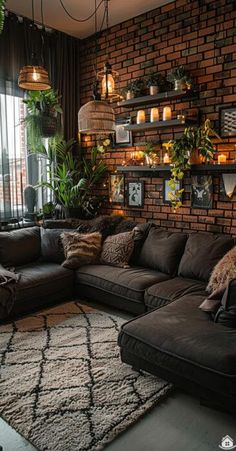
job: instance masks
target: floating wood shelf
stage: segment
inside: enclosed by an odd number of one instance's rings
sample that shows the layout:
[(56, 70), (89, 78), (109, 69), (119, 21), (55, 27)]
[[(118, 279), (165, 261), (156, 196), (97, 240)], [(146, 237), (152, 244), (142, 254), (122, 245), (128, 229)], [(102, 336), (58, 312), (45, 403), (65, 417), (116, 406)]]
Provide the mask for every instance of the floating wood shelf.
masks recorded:
[(198, 123), (196, 119), (186, 118), (188, 119), (175, 119), (163, 121), (147, 122), (140, 124), (129, 124), (124, 126), (124, 129), (135, 132), (149, 130), (167, 128), (178, 127), (182, 127), (186, 125)]
[[(192, 172), (196, 172), (194, 171), (200, 172), (209, 171), (213, 172), (217, 171), (223, 173), (227, 171), (228, 172), (236, 172), (236, 164), (202, 164), (198, 165), (192, 165), (190, 169), (188, 169)], [(155, 167), (141, 166), (117, 166), (117, 171), (122, 172), (147, 172), (152, 173), (163, 172), (167, 172), (171, 170), (171, 166), (169, 165), (159, 165)]]
[(164, 101), (178, 99), (186, 98), (187, 99), (192, 97), (196, 95), (196, 92), (189, 90), (190, 91), (174, 90), (172, 91), (162, 92), (155, 95), (150, 95), (139, 97), (134, 98), (129, 100), (125, 100), (121, 102), (118, 103), (117, 106), (126, 108), (138, 106), (143, 105), (157, 104), (162, 102)]

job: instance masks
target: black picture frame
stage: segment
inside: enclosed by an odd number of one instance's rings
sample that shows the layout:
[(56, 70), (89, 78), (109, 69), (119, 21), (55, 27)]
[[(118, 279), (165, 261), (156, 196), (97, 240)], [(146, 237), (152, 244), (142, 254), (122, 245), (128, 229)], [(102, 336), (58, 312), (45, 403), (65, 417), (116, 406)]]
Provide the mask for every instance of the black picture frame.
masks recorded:
[(133, 143), (132, 134), (132, 132), (124, 129), (125, 124), (126, 125), (131, 124), (131, 119), (130, 117), (116, 118), (115, 128), (115, 132), (112, 136), (112, 141), (114, 149), (115, 148), (132, 147)]
[(211, 209), (213, 205), (213, 182), (212, 177), (213, 176), (209, 175), (196, 174), (191, 176), (191, 207), (194, 208), (207, 209)]
[(132, 180), (127, 183), (127, 206), (130, 208), (143, 208), (144, 204), (144, 182), (142, 181), (136, 180)]
[[(168, 193), (172, 191), (168, 184), (168, 183), (170, 180), (169, 178), (165, 178), (164, 180), (163, 178), (163, 203), (167, 205), (171, 205), (171, 202), (168, 196)], [(179, 182), (176, 182), (176, 186), (178, 190), (182, 188), (182, 184), (181, 181), (177, 181)], [(179, 199), (180, 201), (182, 198), (182, 194)]]
[(221, 138), (225, 138), (236, 137), (236, 106), (232, 106), (234, 107), (220, 107), (219, 110), (219, 133), (221, 137)]
[(114, 173), (109, 175), (109, 199), (111, 204), (116, 205), (124, 205), (125, 201), (125, 178), (124, 174), (118, 173)]

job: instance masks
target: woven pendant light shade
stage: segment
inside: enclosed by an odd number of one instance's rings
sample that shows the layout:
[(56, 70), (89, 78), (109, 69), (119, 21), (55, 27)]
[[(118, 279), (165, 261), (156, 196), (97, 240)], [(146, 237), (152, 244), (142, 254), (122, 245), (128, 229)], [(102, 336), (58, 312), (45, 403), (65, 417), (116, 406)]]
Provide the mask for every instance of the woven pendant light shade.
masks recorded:
[(27, 66), (24, 66), (20, 71), (18, 82), (18, 84), (20, 88), (33, 91), (34, 90), (39, 90), (41, 91), (50, 89), (51, 87), (49, 80), (48, 72), (42, 66), (38, 66), (31, 65)]
[(78, 124), (79, 132), (85, 134), (109, 134), (115, 132), (115, 116), (114, 111), (110, 105), (104, 101), (94, 100), (87, 103), (80, 108), (78, 115)]

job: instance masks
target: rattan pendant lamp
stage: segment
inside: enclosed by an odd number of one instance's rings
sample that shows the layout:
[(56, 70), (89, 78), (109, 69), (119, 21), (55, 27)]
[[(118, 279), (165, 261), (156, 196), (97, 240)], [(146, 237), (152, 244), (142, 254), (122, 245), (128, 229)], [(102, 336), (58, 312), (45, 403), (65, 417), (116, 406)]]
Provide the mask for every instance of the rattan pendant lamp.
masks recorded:
[[(106, 96), (103, 96), (105, 100), (101, 100), (101, 95), (99, 87), (99, 80), (97, 72), (97, 45), (95, 42), (95, 67), (96, 79), (93, 85), (93, 94), (94, 100), (90, 101), (81, 107), (78, 113), (78, 128), (80, 133), (89, 135), (94, 134), (99, 134), (101, 135), (115, 133), (115, 114), (113, 109), (108, 102)], [(97, 5), (95, 0), (95, 38), (97, 35)], [(106, 2), (108, 0), (103, 0)]]
[[(36, 53), (32, 51), (31, 61), (31, 65), (27, 65), (22, 68), (19, 75), (18, 82), (19, 87), (26, 90), (39, 90), (41, 91), (50, 89), (51, 87), (47, 70), (41, 65), (39, 65), (38, 60)], [(36, 27), (34, 23), (34, 0), (32, 0), (32, 36)], [(41, 0), (41, 13), (42, 33), (43, 33), (44, 29), (43, 10), (43, 0)], [(42, 45), (43, 47), (43, 35), (41, 33)]]

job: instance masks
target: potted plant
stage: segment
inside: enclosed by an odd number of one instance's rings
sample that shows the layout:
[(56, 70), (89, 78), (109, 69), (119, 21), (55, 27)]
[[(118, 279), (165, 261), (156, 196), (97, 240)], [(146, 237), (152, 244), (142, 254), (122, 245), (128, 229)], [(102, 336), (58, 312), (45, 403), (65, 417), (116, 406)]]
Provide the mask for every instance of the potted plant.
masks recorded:
[(103, 177), (107, 169), (102, 159), (98, 161), (98, 157), (111, 142), (107, 139), (102, 144), (93, 148), (91, 152), (91, 159), (87, 161), (84, 157), (79, 166), (78, 160), (73, 157), (72, 149), (74, 144), (74, 139), (67, 142), (63, 141), (49, 145), (49, 152), (40, 153), (48, 159), (47, 180), (38, 184), (37, 188), (43, 187), (52, 191), (55, 198), (55, 202), (62, 206), (66, 217), (87, 217), (93, 214), (95, 210), (94, 207), (95, 204), (93, 190)]
[(185, 66), (178, 66), (180, 67), (173, 68), (167, 75), (167, 79), (170, 83), (174, 83), (174, 89), (177, 90), (183, 90), (190, 89), (192, 84), (192, 82), (191, 78), (188, 73), (184, 67)]
[(126, 94), (126, 100), (128, 100), (139, 96), (144, 95), (145, 91), (145, 82), (142, 78), (138, 78), (130, 81), (124, 91)]
[(149, 89), (150, 91), (150, 95), (155, 95), (159, 92), (162, 91), (165, 84), (165, 79), (163, 75), (159, 73), (155, 72), (157, 73), (152, 73), (147, 76), (146, 81), (146, 85)]
[(210, 121), (207, 119), (201, 127), (189, 127), (185, 129), (183, 135), (172, 143), (172, 151), (171, 158), (172, 162), (171, 173), (171, 178), (169, 182), (169, 185), (171, 189), (170, 196), (170, 200), (173, 208), (176, 209), (182, 205), (181, 199), (181, 195), (184, 190), (178, 188), (178, 182), (184, 178), (184, 171), (190, 168), (192, 164), (198, 164), (203, 162), (207, 162), (213, 159), (215, 150), (214, 145), (210, 137), (212, 135), (220, 139), (216, 132), (211, 127)]
[(5, 17), (5, 1), (7, 0), (0, 0), (0, 34), (2, 33), (4, 25)]
[(27, 108), (27, 114), (24, 121), (25, 121), (27, 127), (29, 143), (32, 151), (37, 151), (37, 148), (42, 147), (42, 138), (53, 137), (60, 131), (62, 109), (59, 103), (59, 97), (57, 92), (52, 89), (45, 91), (29, 91), (28, 94), (27, 99), (23, 100)]

